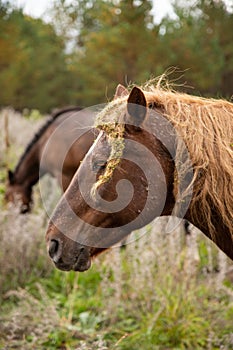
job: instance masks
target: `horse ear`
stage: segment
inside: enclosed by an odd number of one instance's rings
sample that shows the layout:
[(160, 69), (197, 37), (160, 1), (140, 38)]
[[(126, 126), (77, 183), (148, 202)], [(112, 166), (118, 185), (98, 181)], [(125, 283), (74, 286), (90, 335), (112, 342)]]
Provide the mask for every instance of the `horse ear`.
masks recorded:
[(119, 84), (118, 85), (115, 92), (114, 99), (115, 99), (126, 96), (128, 95), (128, 91), (123, 85)]
[(127, 103), (127, 110), (129, 114), (133, 119), (134, 123), (136, 123), (136, 126), (139, 126), (144, 120), (146, 116), (146, 107), (147, 105), (145, 96), (141, 89), (137, 88), (139, 87), (134, 87), (131, 92), (128, 98)]
[(14, 183), (14, 175), (12, 171), (10, 170), (8, 170), (8, 175), (9, 183), (12, 184)]

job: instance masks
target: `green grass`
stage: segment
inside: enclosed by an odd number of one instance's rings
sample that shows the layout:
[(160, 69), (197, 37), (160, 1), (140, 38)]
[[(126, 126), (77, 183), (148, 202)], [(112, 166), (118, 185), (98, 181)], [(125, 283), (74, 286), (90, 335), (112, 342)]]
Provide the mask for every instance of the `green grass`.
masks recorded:
[[(200, 278), (185, 278), (179, 270), (167, 271), (167, 274), (152, 276), (154, 284), (154, 294), (150, 295), (146, 285), (143, 293), (137, 294), (127, 271), (123, 271), (128, 277), (122, 286), (120, 298), (115, 304), (114, 275), (108, 289), (102, 285), (103, 281), (102, 272), (95, 266), (89, 271), (80, 275), (74, 272), (65, 273), (54, 269), (48, 277), (26, 285), (23, 292), (10, 293), (5, 300), (2, 313), (7, 315), (3, 321), (4, 325), (17, 311), (24, 310), (25, 316), (30, 318), (32, 329), (24, 327), (18, 333), (20, 340), (10, 342), (7, 349), (23, 348), (52, 349), (97, 349), (100, 343), (100, 349), (134, 350), (175, 349), (219, 349), (221, 345), (225, 349), (232, 349), (232, 330), (233, 308), (232, 295), (221, 290), (213, 292), (214, 282), (207, 283)], [(56, 324), (48, 334), (44, 328), (46, 323), (40, 323), (42, 317), (47, 319), (47, 325)], [(128, 266), (127, 254), (121, 254), (122, 266)], [(4, 335), (1, 346), (5, 347), (7, 342)], [(28, 316), (27, 310), (33, 310), (33, 316)], [(21, 319), (21, 325), (26, 322), (22, 315)], [(106, 302), (106, 289), (110, 300)], [(133, 289), (136, 294), (132, 295)]]

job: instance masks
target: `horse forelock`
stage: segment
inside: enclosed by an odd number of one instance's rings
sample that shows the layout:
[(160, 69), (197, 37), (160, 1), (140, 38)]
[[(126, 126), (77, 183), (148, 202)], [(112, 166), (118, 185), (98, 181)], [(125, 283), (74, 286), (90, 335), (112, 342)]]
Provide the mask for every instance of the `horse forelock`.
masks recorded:
[(125, 124), (123, 121), (126, 104), (126, 98), (114, 100), (107, 105), (97, 116), (95, 124), (95, 127), (101, 130), (106, 133), (107, 138), (110, 149), (110, 155), (109, 155), (104, 173), (100, 175), (96, 183), (92, 186), (91, 193), (93, 200), (96, 196), (96, 192), (99, 186), (109, 181), (112, 177), (113, 173), (115, 169), (119, 164), (122, 157), (125, 143), (124, 142), (124, 138)]
[(126, 108), (126, 97), (122, 97), (124, 98), (119, 98), (114, 100), (109, 103), (100, 111), (96, 117), (95, 123), (95, 127), (100, 129), (104, 129), (107, 133), (112, 132), (112, 128), (110, 129), (109, 130), (109, 126), (119, 123), (124, 123), (124, 112)]

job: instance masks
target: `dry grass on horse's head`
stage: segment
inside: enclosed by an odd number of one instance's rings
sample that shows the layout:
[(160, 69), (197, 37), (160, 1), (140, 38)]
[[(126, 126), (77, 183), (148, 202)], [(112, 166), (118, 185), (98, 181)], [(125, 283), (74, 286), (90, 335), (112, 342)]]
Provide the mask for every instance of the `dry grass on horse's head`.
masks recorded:
[(107, 105), (98, 115), (95, 123), (95, 127), (105, 131), (108, 135), (108, 141), (110, 145), (111, 149), (106, 168), (104, 174), (100, 175), (97, 182), (92, 186), (91, 193), (92, 198), (95, 199), (97, 194), (97, 190), (99, 186), (107, 182), (111, 179), (114, 170), (118, 165), (123, 154), (124, 147), (123, 134), (124, 136), (125, 127), (123, 121), (119, 123), (119, 118), (122, 114), (122, 112), (125, 108), (126, 104), (126, 98), (122, 101), (116, 100)]
[[(191, 207), (192, 215), (200, 220), (200, 215), (202, 215), (202, 219), (206, 224), (214, 240), (215, 233), (213, 225), (211, 221), (211, 212), (213, 208), (220, 214), (224, 223), (229, 229), (233, 237), (233, 229), (232, 225), (233, 219), (233, 133), (233, 104), (225, 100), (210, 99), (192, 96), (164, 89), (159, 86), (147, 85), (144, 89), (148, 103), (153, 102), (163, 107), (166, 118), (169, 119), (176, 129), (187, 147), (192, 162), (193, 170), (193, 179), (192, 183), (194, 192)], [(182, 153), (185, 147), (181, 147), (180, 152), (176, 154), (177, 159), (182, 159)], [(197, 202), (199, 209), (197, 213), (195, 209)]]

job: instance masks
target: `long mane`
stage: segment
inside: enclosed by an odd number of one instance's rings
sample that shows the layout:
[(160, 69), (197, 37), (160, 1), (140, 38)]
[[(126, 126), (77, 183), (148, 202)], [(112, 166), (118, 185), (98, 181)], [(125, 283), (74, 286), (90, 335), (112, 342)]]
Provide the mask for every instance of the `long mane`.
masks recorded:
[[(191, 215), (206, 225), (213, 239), (216, 233), (211, 218), (211, 212), (215, 211), (220, 214), (223, 222), (229, 229), (233, 238), (233, 104), (223, 99), (209, 99), (176, 92), (151, 85), (147, 85), (144, 90), (148, 103), (152, 102), (163, 107), (165, 117), (172, 123), (178, 132), (188, 150), (192, 165), (193, 176), (191, 185), (193, 193), (193, 198), (190, 205)], [(180, 145), (178, 140), (177, 147), (176, 158), (184, 161), (182, 167), (183, 177), (189, 170), (184, 160), (184, 146)], [(174, 194), (182, 199), (182, 193), (179, 193), (178, 185), (175, 183)]]

